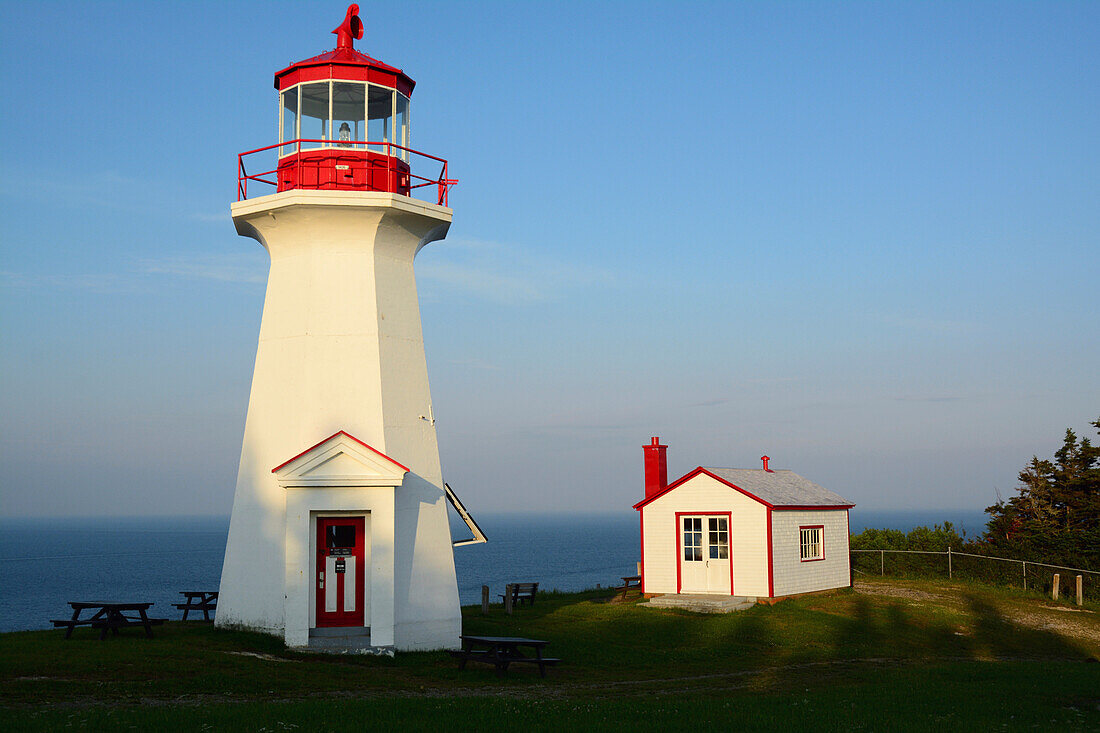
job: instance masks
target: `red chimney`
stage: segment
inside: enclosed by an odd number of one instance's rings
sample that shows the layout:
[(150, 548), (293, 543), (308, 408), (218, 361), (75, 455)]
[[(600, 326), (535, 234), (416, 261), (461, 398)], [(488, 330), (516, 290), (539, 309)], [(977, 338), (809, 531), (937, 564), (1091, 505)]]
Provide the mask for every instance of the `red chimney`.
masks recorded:
[(647, 499), (663, 491), (667, 486), (666, 445), (660, 445), (658, 437), (651, 437), (651, 444), (643, 446), (644, 462), (644, 480), (645, 498)]
[(761, 459), (763, 463), (763, 470), (766, 472), (773, 472), (769, 467), (769, 462), (770, 458), (765, 454)]

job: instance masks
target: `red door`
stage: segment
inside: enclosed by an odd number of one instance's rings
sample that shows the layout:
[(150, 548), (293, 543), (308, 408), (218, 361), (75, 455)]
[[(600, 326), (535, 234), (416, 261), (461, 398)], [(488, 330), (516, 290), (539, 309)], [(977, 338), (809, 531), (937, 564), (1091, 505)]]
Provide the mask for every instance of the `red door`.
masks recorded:
[(316, 597), (316, 627), (364, 626), (364, 534), (365, 524), (363, 516), (343, 518), (318, 518)]

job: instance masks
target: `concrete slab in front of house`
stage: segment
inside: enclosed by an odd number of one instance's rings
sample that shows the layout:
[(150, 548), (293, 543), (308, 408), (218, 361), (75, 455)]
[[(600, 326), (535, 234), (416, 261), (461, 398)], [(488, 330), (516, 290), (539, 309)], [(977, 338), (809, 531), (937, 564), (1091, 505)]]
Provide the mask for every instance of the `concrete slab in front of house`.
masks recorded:
[(698, 594), (666, 594), (655, 597), (644, 603), (637, 604), (642, 607), (659, 608), (672, 608), (701, 613), (728, 613), (749, 608), (756, 604), (756, 597), (750, 597)]

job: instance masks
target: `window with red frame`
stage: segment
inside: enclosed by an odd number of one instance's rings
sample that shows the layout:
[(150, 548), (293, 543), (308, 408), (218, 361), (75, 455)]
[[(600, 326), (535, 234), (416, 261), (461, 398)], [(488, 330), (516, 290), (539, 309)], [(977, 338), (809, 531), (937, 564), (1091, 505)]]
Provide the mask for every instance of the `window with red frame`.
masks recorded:
[(823, 531), (823, 527), (808, 527), (804, 528), (800, 528), (800, 559), (803, 561), (824, 559), (824, 552)]

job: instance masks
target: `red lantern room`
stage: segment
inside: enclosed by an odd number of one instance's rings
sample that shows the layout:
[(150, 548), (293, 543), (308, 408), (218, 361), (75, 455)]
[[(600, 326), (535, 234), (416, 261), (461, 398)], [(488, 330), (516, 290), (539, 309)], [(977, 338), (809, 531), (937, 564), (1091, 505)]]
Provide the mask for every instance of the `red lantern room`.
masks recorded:
[[(274, 84), (279, 93), (279, 143), (240, 155), (238, 201), (247, 198), (249, 180), (275, 185), (278, 192), (298, 189), (319, 190), (378, 191), (409, 195), (422, 187), (433, 187), (440, 205), (447, 205), (447, 188), (455, 182), (447, 179), (446, 160), (414, 151), (410, 144), (409, 106), (415, 82), (402, 71), (355, 50), (353, 42), (364, 34), (356, 3), (348, 7), (344, 21), (332, 32), (338, 36), (336, 49), (291, 65), (275, 73)], [(262, 173), (245, 173), (246, 158), (277, 150), (277, 167)], [(425, 176), (418, 168), (438, 172), (439, 176)]]

